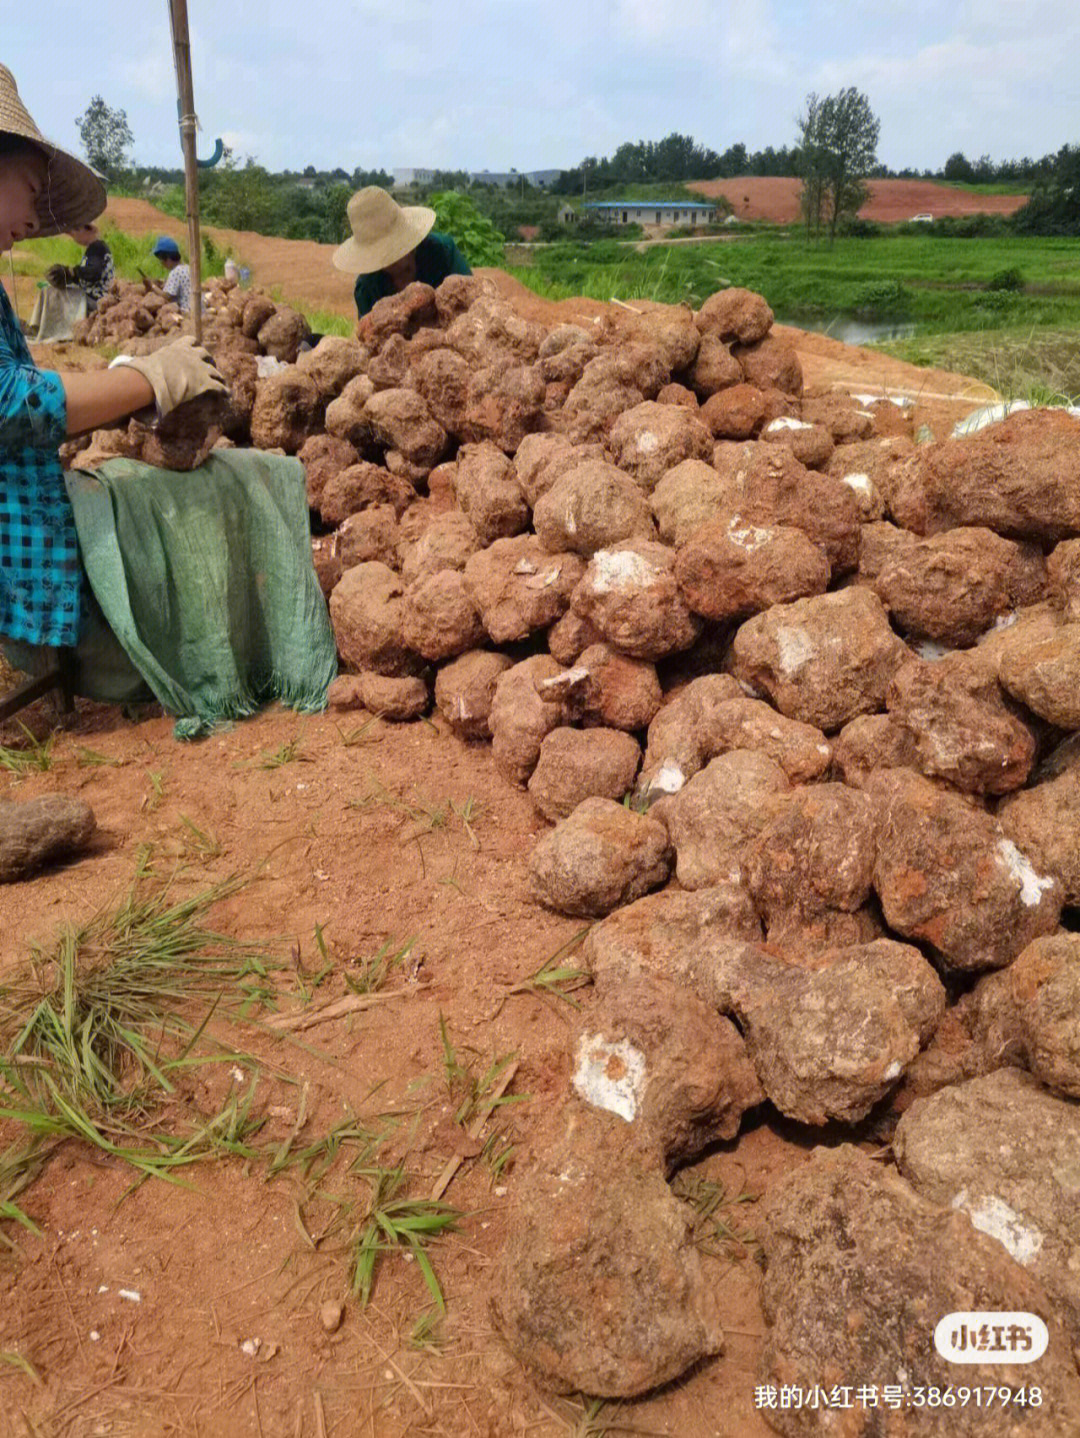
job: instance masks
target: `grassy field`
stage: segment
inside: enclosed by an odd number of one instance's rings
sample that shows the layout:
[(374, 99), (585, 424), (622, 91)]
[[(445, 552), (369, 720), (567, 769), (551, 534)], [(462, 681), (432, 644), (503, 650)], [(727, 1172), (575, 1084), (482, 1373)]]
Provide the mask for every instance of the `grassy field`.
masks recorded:
[[(811, 244), (790, 233), (676, 247), (657, 246), (640, 253), (615, 241), (588, 245), (565, 244), (536, 249), (534, 266), (515, 270), (520, 281), (552, 299), (582, 294), (601, 299), (649, 299), (697, 304), (715, 290), (731, 283), (762, 292), (779, 318), (793, 322), (843, 317), (911, 321), (924, 333), (1080, 323), (1080, 240), (1011, 237), (972, 239), (904, 235)], [(994, 287), (1013, 282), (1019, 289)]]
[(1006, 398), (1020, 397), (1034, 403), (1080, 403), (1080, 335), (1076, 330), (1028, 327), (931, 335), (879, 344), (878, 348), (907, 362), (944, 368), (985, 381)]
[(914, 324), (914, 338), (880, 347), (911, 362), (941, 366), (983, 379), (1004, 393), (1080, 396), (1080, 239), (1009, 237), (960, 238), (907, 233), (808, 245), (798, 233), (775, 232), (710, 244), (655, 246), (641, 253), (614, 241), (587, 246), (567, 244), (536, 249), (533, 266), (513, 270), (521, 282), (550, 299), (584, 295), (603, 300), (639, 298), (698, 306), (712, 292), (727, 285), (740, 285), (764, 294), (779, 319), (790, 323), (819, 324), (837, 318)]

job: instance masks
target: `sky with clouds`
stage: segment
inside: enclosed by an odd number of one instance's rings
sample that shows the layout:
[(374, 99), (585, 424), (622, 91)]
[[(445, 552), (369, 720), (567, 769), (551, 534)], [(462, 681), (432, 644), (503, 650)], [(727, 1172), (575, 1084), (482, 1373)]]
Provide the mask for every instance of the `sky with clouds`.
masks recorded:
[[(624, 139), (660, 138), (676, 129), (719, 151), (740, 140), (751, 149), (794, 142), (796, 118), (807, 92), (830, 93), (850, 84), (864, 91), (881, 123), (879, 158), (892, 167), (938, 168), (954, 150), (1000, 159), (1045, 153), (1080, 140), (1080, 8), (1076, 0), (886, 0), (874, 6), (853, 0), (505, 0), (214, 0), (189, 0), (200, 154), (210, 154), (215, 136), (271, 168), (421, 166), (528, 170), (572, 165), (588, 154), (609, 154)], [(0, 31), (0, 58), (16, 75), (22, 97), (42, 130), (59, 143), (78, 148), (75, 120), (95, 93), (128, 112), (139, 163), (179, 164), (174, 77), (166, 0), (109, 0), (87, 7), (70, 0), (36, 0)]]

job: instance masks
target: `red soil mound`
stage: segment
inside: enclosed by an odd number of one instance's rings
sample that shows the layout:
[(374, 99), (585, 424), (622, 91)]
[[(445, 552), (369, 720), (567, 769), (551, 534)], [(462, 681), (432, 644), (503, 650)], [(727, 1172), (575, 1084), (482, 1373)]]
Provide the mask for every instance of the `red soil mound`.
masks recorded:
[[(908, 220), (918, 214), (932, 214), (935, 218), (983, 213), (1010, 215), (1026, 204), (1027, 196), (1014, 194), (990, 195), (976, 193), (931, 181), (913, 180), (878, 180), (869, 182), (870, 198), (859, 212), (862, 218), (887, 223)], [(773, 177), (737, 177), (732, 179), (694, 182), (686, 187), (710, 198), (723, 195), (733, 205), (735, 215), (742, 219), (789, 223), (798, 218), (801, 182), (795, 178)]]

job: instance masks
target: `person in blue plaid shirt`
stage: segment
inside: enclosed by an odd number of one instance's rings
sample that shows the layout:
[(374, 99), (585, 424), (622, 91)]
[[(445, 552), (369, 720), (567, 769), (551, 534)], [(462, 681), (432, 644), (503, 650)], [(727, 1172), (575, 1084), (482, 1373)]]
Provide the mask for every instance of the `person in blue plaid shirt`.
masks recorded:
[[(188, 338), (104, 372), (74, 373), (43, 372), (35, 366), (8, 296), (0, 284), (0, 638), (37, 646), (76, 646), (86, 604), (93, 601), (85, 584), (71, 507), (66, 492), (57, 446), (68, 436), (106, 426), (153, 404), (162, 415), (189, 398), (224, 386), (207, 354)], [(0, 64), (0, 254), (26, 239), (68, 232), (88, 225), (105, 207), (106, 195), (100, 180), (86, 165), (44, 139), (20, 100), (13, 76)]]

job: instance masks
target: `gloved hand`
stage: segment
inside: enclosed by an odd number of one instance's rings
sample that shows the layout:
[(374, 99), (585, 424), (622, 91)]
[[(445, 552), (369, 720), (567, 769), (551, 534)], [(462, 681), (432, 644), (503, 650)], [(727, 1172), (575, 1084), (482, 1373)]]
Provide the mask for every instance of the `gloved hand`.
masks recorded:
[(208, 392), (226, 392), (225, 382), (205, 349), (196, 345), (193, 337), (187, 336), (148, 355), (131, 358), (128, 362), (131, 368), (143, 375), (153, 389), (159, 416), (165, 416), (182, 403)]
[(74, 275), (71, 269), (60, 264), (55, 264), (46, 271), (46, 279), (49, 284), (57, 288), (65, 288), (74, 282)]

